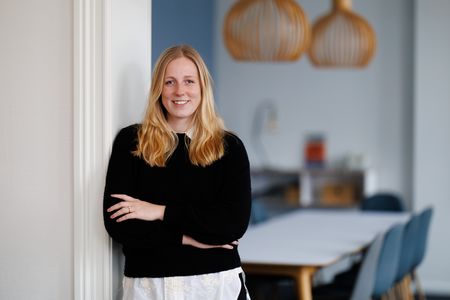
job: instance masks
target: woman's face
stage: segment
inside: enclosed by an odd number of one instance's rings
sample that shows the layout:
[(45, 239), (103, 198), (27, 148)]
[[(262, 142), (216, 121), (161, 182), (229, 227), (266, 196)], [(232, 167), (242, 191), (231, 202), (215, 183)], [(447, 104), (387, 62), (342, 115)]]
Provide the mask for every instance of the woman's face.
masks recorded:
[(178, 132), (187, 131), (194, 114), (201, 101), (201, 89), (198, 71), (195, 64), (189, 59), (185, 57), (181, 57), (171, 61), (167, 66), (165, 74), (164, 83), (162, 93), (162, 103), (167, 112), (167, 120), (172, 129)]

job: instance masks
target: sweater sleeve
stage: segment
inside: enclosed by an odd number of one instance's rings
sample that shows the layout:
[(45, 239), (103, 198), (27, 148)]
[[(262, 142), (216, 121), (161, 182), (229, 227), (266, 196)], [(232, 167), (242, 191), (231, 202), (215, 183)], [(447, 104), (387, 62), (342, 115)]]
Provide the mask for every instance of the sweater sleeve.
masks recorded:
[(132, 219), (122, 222), (117, 222), (109, 217), (113, 213), (110, 213), (105, 210), (122, 200), (111, 197), (111, 194), (126, 194), (135, 198), (135, 190), (136, 174), (135, 170), (136, 162), (139, 158), (135, 157), (131, 152), (135, 149), (136, 141), (136, 126), (131, 126), (121, 130), (116, 137), (113, 146), (107, 172), (104, 194), (103, 210), (104, 224), (109, 235), (116, 241), (126, 246), (133, 247), (151, 247), (157, 245), (181, 245), (182, 234), (166, 227), (162, 221), (148, 221)]
[(226, 155), (221, 159), (224, 159), (224, 181), (222, 188), (214, 199), (201, 204), (197, 201), (186, 201), (184, 205), (174, 204), (166, 206), (164, 218), (164, 222), (171, 226), (180, 230), (200, 242), (213, 245), (220, 245), (230, 243), (242, 237), (246, 230), (249, 222), (251, 206), (251, 193), (250, 174), (248, 157), (244, 146), (240, 139), (233, 135), (229, 134), (226, 139)]

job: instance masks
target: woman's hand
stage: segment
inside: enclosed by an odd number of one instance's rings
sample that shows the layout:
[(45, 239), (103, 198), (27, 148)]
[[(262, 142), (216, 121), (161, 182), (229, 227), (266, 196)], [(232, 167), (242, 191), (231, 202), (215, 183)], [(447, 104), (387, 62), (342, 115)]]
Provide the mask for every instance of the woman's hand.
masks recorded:
[(202, 249), (222, 248), (231, 250), (235, 247), (232, 246), (236, 246), (240, 243), (237, 240), (232, 242), (231, 244), (219, 245), (210, 245), (202, 243), (201, 243), (186, 235), (183, 235), (182, 242), (183, 245), (187, 245)]
[(138, 219), (150, 221), (158, 220), (162, 220), (164, 215), (165, 206), (149, 203), (129, 196), (124, 194), (112, 194), (111, 197), (117, 198), (123, 200), (123, 201), (114, 205), (107, 209), (107, 212), (115, 212), (109, 217), (112, 219), (119, 218), (115, 221), (120, 222), (130, 219)]

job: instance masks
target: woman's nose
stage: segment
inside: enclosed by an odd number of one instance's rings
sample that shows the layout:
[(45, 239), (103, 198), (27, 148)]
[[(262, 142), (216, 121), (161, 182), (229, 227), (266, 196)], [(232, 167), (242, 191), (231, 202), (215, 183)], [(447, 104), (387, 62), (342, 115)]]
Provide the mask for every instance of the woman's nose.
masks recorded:
[(176, 86), (176, 90), (175, 91), (177, 95), (183, 95), (185, 92), (185, 87), (184, 89), (183, 85), (179, 84)]

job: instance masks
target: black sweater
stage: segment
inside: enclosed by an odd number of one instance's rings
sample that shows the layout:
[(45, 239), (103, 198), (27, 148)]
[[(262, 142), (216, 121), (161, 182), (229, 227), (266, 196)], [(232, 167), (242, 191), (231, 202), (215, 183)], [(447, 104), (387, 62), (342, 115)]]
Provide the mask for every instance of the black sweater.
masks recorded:
[[(249, 162), (244, 146), (239, 138), (229, 133), (224, 137), (225, 153), (223, 157), (207, 167), (198, 167), (190, 164), (184, 134), (178, 134), (179, 142), (177, 148), (164, 167), (151, 167), (142, 159), (135, 156), (130, 152), (136, 149), (138, 124), (122, 129), (115, 139), (109, 163), (104, 194), (104, 223), (109, 234), (113, 239), (122, 244), (125, 257), (125, 275), (129, 277), (159, 277), (197, 275), (227, 270), (240, 266), (240, 259), (236, 247), (232, 250), (219, 248), (203, 249), (182, 245), (182, 234), (187, 235), (202, 243), (215, 245), (228, 244), (242, 237), (248, 225), (251, 201)], [(111, 213), (106, 212), (107, 208), (121, 200), (109, 196), (115, 193), (126, 194), (138, 199), (166, 206), (163, 221), (128, 220), (118, 223), (110, 218)]]

